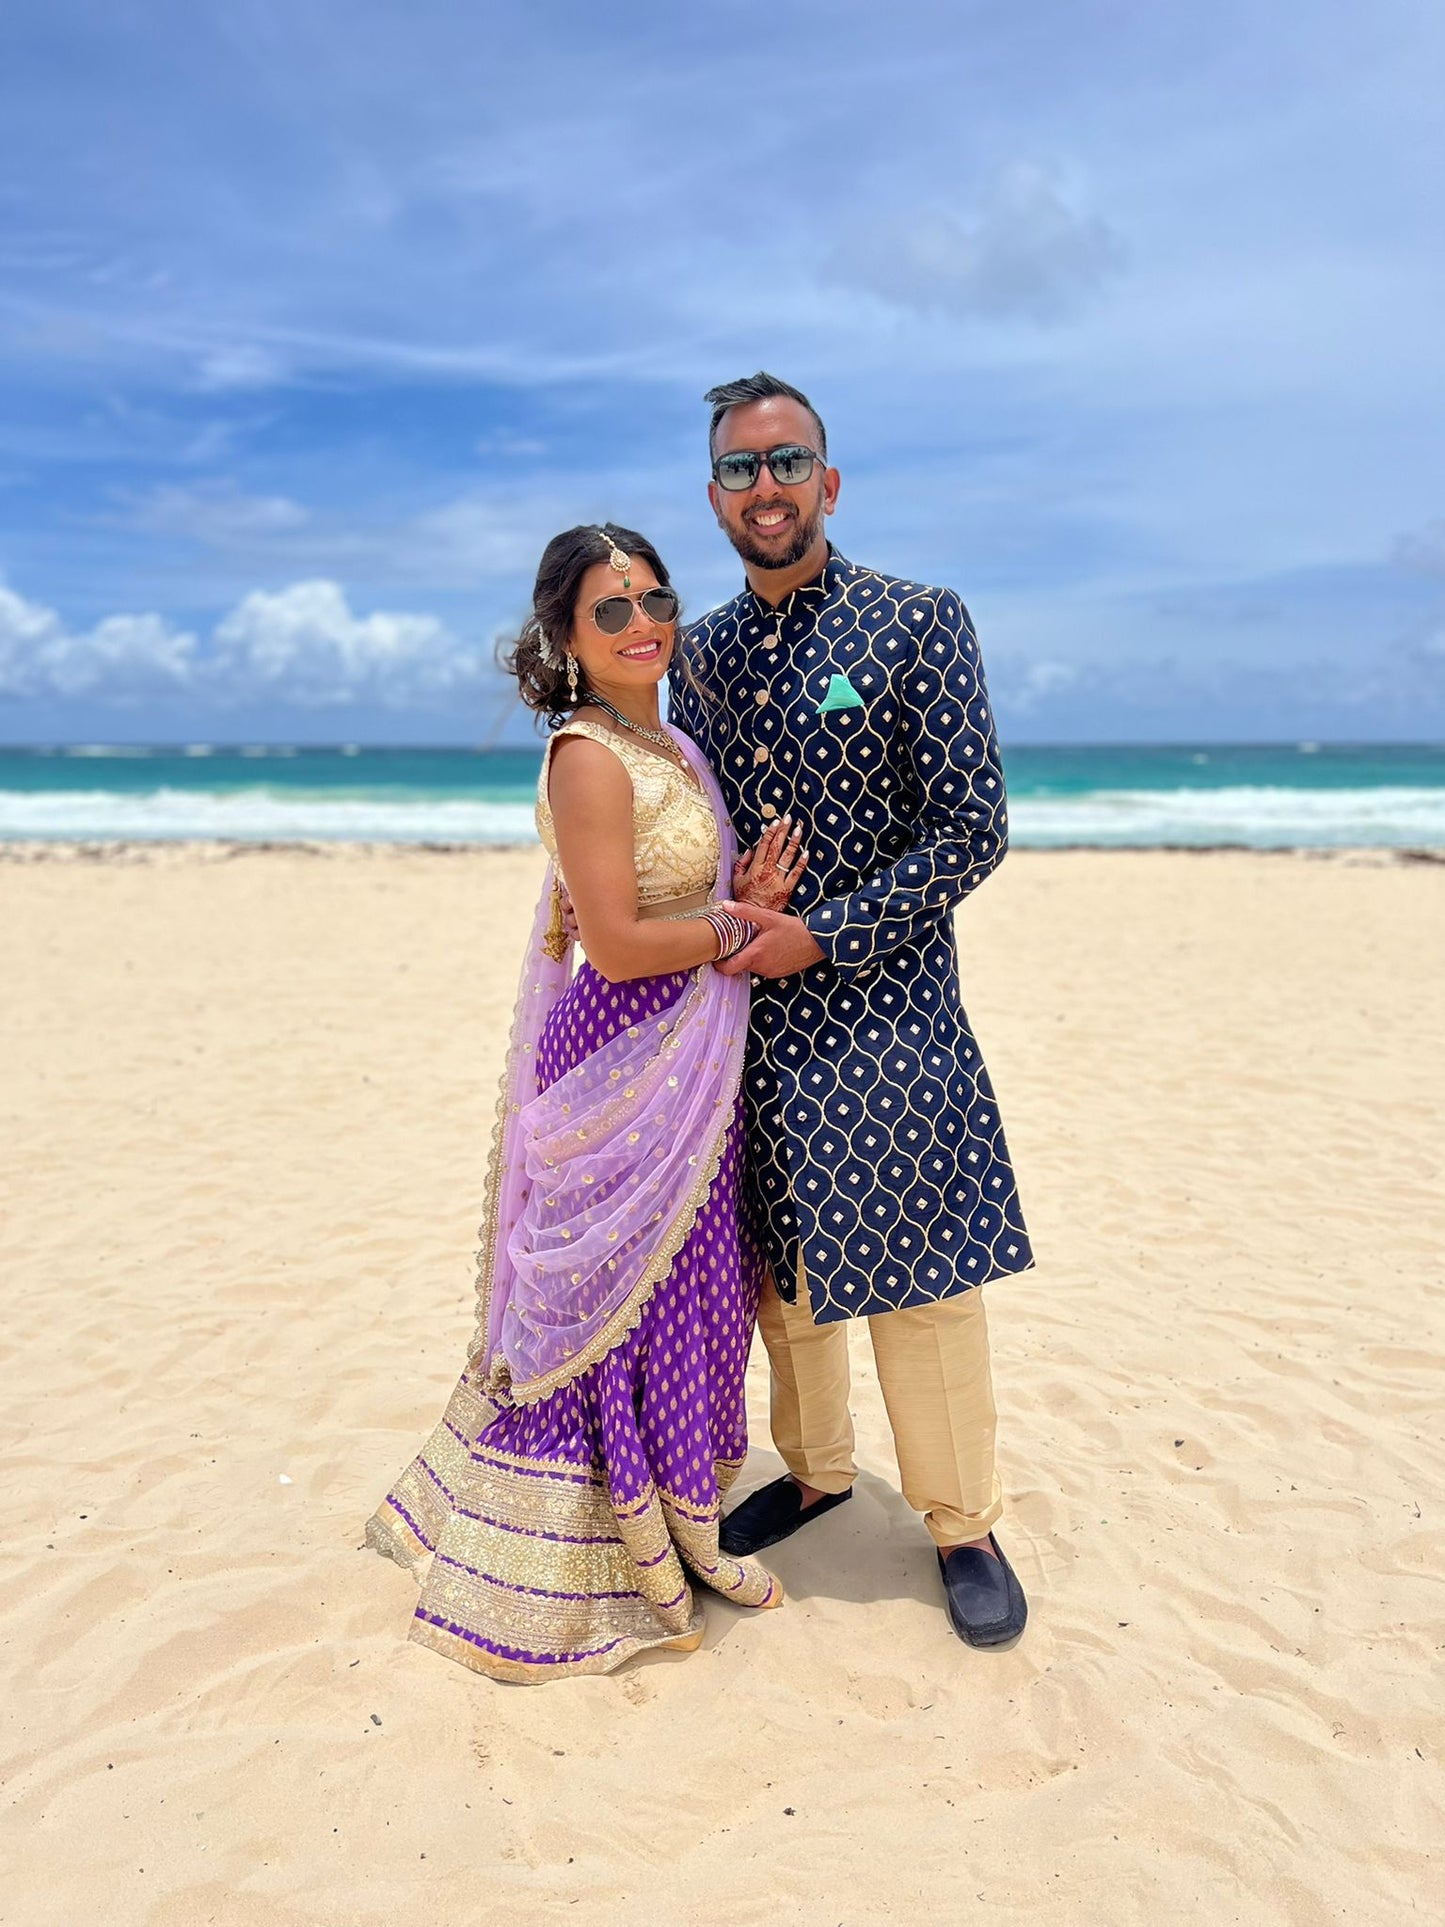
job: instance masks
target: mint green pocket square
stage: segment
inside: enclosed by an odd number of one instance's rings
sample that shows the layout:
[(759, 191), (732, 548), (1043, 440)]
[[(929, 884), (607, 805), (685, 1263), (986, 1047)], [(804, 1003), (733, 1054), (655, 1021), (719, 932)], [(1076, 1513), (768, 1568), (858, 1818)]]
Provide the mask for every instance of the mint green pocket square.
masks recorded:
[(815, 713), (822, 714), (827, 712), (866, 706), (863, 698), (854, 687), (846, 675), (834, 674), (824, 698), (819, 704)]

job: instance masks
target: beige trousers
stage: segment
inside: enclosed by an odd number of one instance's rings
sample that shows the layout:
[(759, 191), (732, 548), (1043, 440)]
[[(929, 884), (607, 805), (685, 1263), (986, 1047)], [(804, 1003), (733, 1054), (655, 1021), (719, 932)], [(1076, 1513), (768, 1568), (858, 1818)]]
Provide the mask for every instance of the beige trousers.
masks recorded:
[[(879, 1314), (866, 1318), (880, 1384), (893, 1433), (903, 1495), (923, 1517), (936, 1545), (949, 1546), (985, 1537), (1004, 1510), (995, 1464), (996, 1419), (982, 1287), (975, 1287), (940, 1303)], [(782, 1301), (770, 1276), (765, 1280), (757, 1318), (771, 1362), (771, 1426), (773, 1441), (790, 1474), (826, 1494), (845, 1490), (857, 1477), (850, 1410), (847, 1321), (814, 1325), (805, 1278), (800, 1275), (796, 1304)]]

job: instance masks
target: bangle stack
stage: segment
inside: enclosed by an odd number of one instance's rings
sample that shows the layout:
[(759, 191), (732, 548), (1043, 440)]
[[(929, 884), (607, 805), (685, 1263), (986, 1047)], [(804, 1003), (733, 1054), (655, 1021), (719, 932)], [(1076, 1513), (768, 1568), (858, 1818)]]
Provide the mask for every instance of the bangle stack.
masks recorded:
[(737, 954), (757, 934), (757, 927), (750, 922), (720, 907), (711, 906), (700, 912), (701, 920), (706, 921), (718, 935), (720, 946), (718, 956), (712, 961), (721, 962)]

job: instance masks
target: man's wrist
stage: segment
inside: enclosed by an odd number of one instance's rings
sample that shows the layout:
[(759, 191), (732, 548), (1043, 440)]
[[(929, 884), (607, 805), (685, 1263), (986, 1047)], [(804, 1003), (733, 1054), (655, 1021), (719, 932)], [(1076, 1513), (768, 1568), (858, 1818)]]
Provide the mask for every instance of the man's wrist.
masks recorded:
[(825, 952), (804, 918), (794, 913), (789, 913), (789, 922), (795, 927), (788, 932), (789, 940), (797, 949), (798, 961), (793, 969), (806, 969), (825, 959)]
[(802, 930), (806, 935), (811, 952), (809, 964), (826, 960), (826, 951), (806, 921), (800, 918), (799, 922)]

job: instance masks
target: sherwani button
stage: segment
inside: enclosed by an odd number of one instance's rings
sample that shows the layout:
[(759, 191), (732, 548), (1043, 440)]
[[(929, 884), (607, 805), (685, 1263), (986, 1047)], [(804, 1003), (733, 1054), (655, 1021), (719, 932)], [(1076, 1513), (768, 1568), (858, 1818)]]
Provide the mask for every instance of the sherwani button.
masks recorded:
[(776, 817), (778, 813), (776, 806), (770, 803), (765, 803), (761, 806), (760, 813), (764, 819), (771, 819)]
[(765, 689), (755, 692), (755, 702), (759, 707), (766, 706), (770, 700), (769, 692)]
[(755, 764), (760, 766), (770, 762), (770, 752), (765, 746), (760, 746), (755, 750), (753, 759)]

